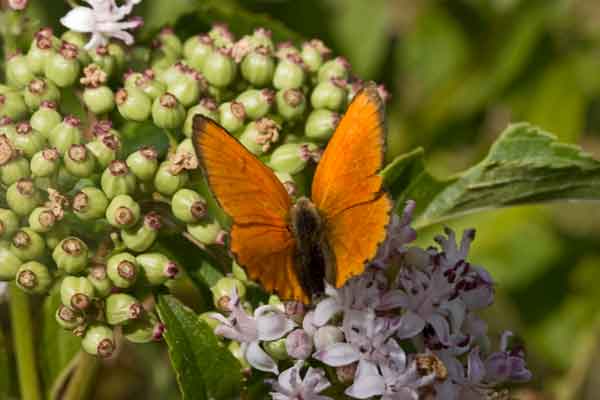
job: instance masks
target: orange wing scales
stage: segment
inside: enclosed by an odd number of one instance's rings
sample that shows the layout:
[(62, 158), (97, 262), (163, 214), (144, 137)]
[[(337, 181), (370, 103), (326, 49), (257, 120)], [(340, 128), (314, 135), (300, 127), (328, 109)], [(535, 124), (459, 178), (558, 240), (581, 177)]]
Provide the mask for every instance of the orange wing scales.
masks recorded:
[(287, 192), (272, 171), (215, 122), (198, 115), (194, 120), (194, 145), (212, 191), (225, 212), (233, 219), (231, 234), (231, 249), (240, 265), (244, 267), (252, 279), (260, 281), (268, 291), (278, 291), (282, 297), (307, 302), (306, 297), (294, 272), (295, 243), (292, 234), (287, 228), (291, 201)]
[(378, 244), (384, 240), (392, 204), (388, 195), (382, 191), (382, 178), (377, 174), (383, 165), (385, 136), (383, 117), (383, 104), (374, 85), (370, 85), (358, 93), (340, 122), (317, 168), (312, 186), (312, 199), (325, 221), (327, 242), (335, 255), (337, 273), (335, 284), (339, 288), (352, 276), (362, 272), (367, 261), (376, 254)]

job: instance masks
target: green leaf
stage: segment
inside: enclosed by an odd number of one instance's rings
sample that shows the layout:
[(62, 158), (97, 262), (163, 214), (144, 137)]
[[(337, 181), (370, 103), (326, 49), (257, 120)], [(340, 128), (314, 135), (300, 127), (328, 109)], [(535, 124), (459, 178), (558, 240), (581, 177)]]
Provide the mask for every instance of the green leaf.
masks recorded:
[(43, 312), (41, 328), (41, 337), (40, 360), (42, 375), (49, 398), (54, 399), (65, 383), (70, 373), (76, 364), (75, 359), (81, 348), (81, 339), (75, 336), (71, 333), (61, 328), (55, 320), (55, 312), (61, 303), (59, 290), (60, 288), (60, 281), (53, 288), (43, 304)]
[(242, 384), (241, 368), (238, 362), (230, 352), (221, 344), (207, 324), (175, 298), (168, 295), (160, 295), (158, 305), (158, 309), (161, 319), (166, 326), (165, 337), (168, 346), (171, 359), (184, 400), (224, 399), (222, 400), (239, 398)]
[[(505, 206), (557, 200), (600, 200), (600, 161), (596, 160), (576, 146), (557, 142), (555, 137), (530, 124), (520, 123), (510, 125), (491, 148), (487, 157), (475, 166), (456, 176), (443, 180), (431, 176), (426, 170), (420, 153), (409, 154), (396, 161), (384, 171), (385, 180), (393, 195), (398, 201), (398, 207), (403, 207), (404, 202), (409, 199), (415, 200), (417, 204), (415, 225), (420, 228), (452, 217), (480, 210), (497, 208)], [(407, 165), (411, 168), (409, 184), (403, 181), (402, 167)]]
[(144, 24), (139, 34), (141, 38), (146, 38), (155, 33), (164, 26), (174, 25), (180, 17), (194, 12), (198, 5), (199, 0), (145, 0), (133, 10), (135, 14), (141, 16), (144, 20)]

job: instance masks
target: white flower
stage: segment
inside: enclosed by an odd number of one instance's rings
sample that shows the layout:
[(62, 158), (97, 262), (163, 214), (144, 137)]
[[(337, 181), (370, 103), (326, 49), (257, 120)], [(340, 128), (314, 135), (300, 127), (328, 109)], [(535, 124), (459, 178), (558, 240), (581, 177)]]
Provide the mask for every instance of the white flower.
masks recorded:
[(278, 368), (276, 363), (260, 346), (260, 341), (271, 341), (279, 339), (295, 328), (296, 324), (287, 318), (283, 312), (277, 307), (268, 305), (259, 307), (255, 310), (253, 316), (247, 314), (241, 303), (235, 286), (230, 299), (229, 307), (232, 314), (227, 318), (217, 313), (211, 314), (212, 318), (217, 319), (221, 324), (214, 329), (216, 334), (241, 343), (242, 352), (250, 365), (259, 370), (278, 374)]
[(303, 363), (302, 361), (298, 361), (294, 366), (286, 370), (280, 374), (277, 381), (271, 380), (268, 382), (272, 384), (274, 391), (270, 393), (273, 400), (333, 400), (329, 397), (318, 394), (330, 386), (330, 382), (326, 379), (324, 371), (320, 369), (309, 368), (302, 379), (300, 373)]
[(128, 0), (121, 6), (117, 6), (115, 0), (85, 0), (92, 8), (79, 6), (74, 8), (70, 11), (60, 20), (62, 24), (71, 30), (78, 32), (91, 33), (91, 38), (84, 48), (87, 50), (106, 45), (109, 38), (113, 37), (123, 41), (128, 45), (133, 44), (134, 40), (132, 35), (125, 30), (136, 28), (142, 24), (141, 20), (137, 20), (121, 21), (131, 12), (134, 5), (139, 4), (142, 0)]

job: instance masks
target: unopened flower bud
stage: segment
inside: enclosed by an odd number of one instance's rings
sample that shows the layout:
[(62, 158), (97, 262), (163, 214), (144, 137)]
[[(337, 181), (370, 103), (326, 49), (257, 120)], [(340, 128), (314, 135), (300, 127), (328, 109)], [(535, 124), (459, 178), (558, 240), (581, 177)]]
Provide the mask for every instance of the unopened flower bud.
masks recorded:
[[(21, 180), (26, 179), (31, 177), (30, 163), (28, 161), (25, 157), (18, 155), (8, 161), (0, 167), (0, 179), (4, 185), (12, 185)], [(15, 148), (15, 151), (11, 154), (17, 153)]]
[(185, 120), (186, 114), (184, 107), (174, 95), (168, 92), (154, 100), (152, 107), (152, 113), (154, 124), (161, 128), (172, 129), (177, 128), (182, 125)]
[(158, 151), (153, 147), (144, 147), (130, 155), (127, 159), (126, 162), (132, 173), (141, 181), (150, 181), (154, 176), (158, 167)]
[(97, 264), (90, 267), (89, 272), (87, 277), (94, 287), (96, 295), (101, 298), (107, 297), (112, 291), (113, 287), (112, 282), (109, 278), (107, 274), (107, 270), (105, 265), (101, 264)]
[(22, 119), (26, 117), (28, 113), (28, 109), (20, 92), (14, 91), (6, 91), (0, 95), (0, 116), (4, 116), (9, 118), (14, 121)]
[(102, 191), (94, 187), (85, 187), (73, 197), (72, 207), (75, 214), (82, 220), (91, 220), (101, 218), (105, 213), (106, 209), (108, 206), (108, 200)]
[(21, 150), (26, 157), (31, 158), (37, 152), (41, 150), (45, 147), (46, 141), (45, 137), (40, 132), (33, 130), (29, 122), (21, 122), (16, 125), (16, 133), (13, 144), (17, 149)]
[(58, 324), (63, 328), (68, 330), (72, 330), (81, 325), (85, 323), (85, 319), (81, 313), (72, 309), (61, 304), (56, 311), (55, 318)]
[(66, 276), (61, 283), (60, 294), (62, 303), (66, 306), (74, 309), (83, 311), (89, 308), (92, 304), (92, 300), (95, 294), (95, 289), (91, 282), (85, 277)]
[(144, 216), (142, 224), (139, 227), (128, 230), (121, 230), (121, 238), (128, 249), (130, 249), (136, 252), (141, 252), (150, 248), (156, 239), (162, 224), (161, 218), (159, 214), (155, 212), (150, 212)]
[(318, 153), (318, 146), (312, 143), (287, 143), (277, 147), (271, 155), (270, 161), (270, 165), (276, 172), (287, 173), (294, 175), (302, 171), (306, 166), (309, 161), (313, 159), (312, 155)]
[(338, 57), (323, 64), (319, 69), (318, 74), (318, 78), (319, 82), (324, 82), (333, 79), (347, 80), (349, 77), (350, 65), (346, 59), (342, 57)]
[(134, 193), (136, 185), (136, 177), (129, 170), (125, 161), (115, 160), (110, 163), (101, 176), (101, 186), (108, 199), (112, 199), (119, 195)]
[(17, 215), (24, 216), (28, 215), (33, 209), (39, 205), (41, 201), (40, 194), (38, 190), (31, 179), (21, 179), (9, 186), (6, 192), (6, 200), (9, 206)]
[(273, 104), (275, 95), (273, 91), (269, 89), (258, 90), (254, 89), (248, 89), (242, 93), (237, 97), (237, 101), (243, 105), (246, 112), (247, 117), (253, 120), (257, 120), (265, 116), (270, 112), (272, 104)]
[(165, 326), (160, 322), (156, 316), (151, 313), (144, 313), (140, 318), (130, 321), (122, 327), (123, 334), (127, 340), (133, 343), (147, 343), (153, 341), (158, 341), (162, 339), (165, 328)]
[(38, 109), (31, 115), (30, 123), (33, 129), (40, 132), (48, 139), (52, 130), (62, 121), (62, 116), (58, 112), (56, 102), (43, 101)]
[(37, 110), (43, 101), (49, 101), (56, 102), (60, 100), (61, 95), (59, 90), (53, 82), (40, 78), (36, 78), (29, 82), (25, 88), (24, 93), (24, 101), (30, 110)]
[(126, 89), (122, 88), (115, 93), (115, 101), (120, 114), (126, 119), (134, 121), (142, 122), (148, 119), (152, 112), (152, 101), (146, 94), (139, 89), (135, 88), (130, 88)]
[[(98, 46), (94, 49), (87, 52), (93, 64), (89, 64), (88, 67), (93, 65), (101, 69), (104, 73), (107, 79), (114, 75), (116, 68), (116, 61), (114, 57), (110, 54), (107, 46)], [(84, 70), (84, 76), (85, 74), (85, 68)]]
[(206, 91), (207, 83), (204, 77), (196, 71), (188, 67), (183, 77), (175, 81), (168, 85), (167, 91), (178, 99), (177, 100), (185, 107), (188, 107), (197, 102), (201, 94)]
[(262, 118), (247, 125), (240, 138), (240, 142), (252, 153), (256, 155), (261, 155), (269, 151), (273, 145), (279, 141), (281, 126), (271, 119), (266, 118)]
[(106, 220), (113, 226), (120, 229), (129, 228), (134, 226), (140, 218), (140, 206), (130, 195), (116, 195), (111, 201), (106, 210)]
[(202, 243), (207, 245), (214, 244), (222, 244), (223, 235), (224, 231), (219, 223), (216, 219), (206, 218), (204, 220), (194, 224), (188, 224), (186, 229), (189, 234), (195, 239)]
[(9, 243), (4, 241), (0, 241), (0, 281), (7, 281), (15, 279), (17, 272), (19, 268), (23, 263), (16, 255), (11, 252)]
[(164, 283), (169, 279), (173, 279), (177, 277), (180, 271), (179, 266), (174, 261), (170, 260), (164, 255), (160, 253), (145, 253), (137, 256), (136, 259), (138, 264), (144, 272), (144, 276), (151, 285), (160, 285)]
[(159, 167), (154, 178), (154, 185), (157, 191), (162, 194), (168, 196), (172, 195), (187, 183), (189, 178), (188, 173), (184, 170), (177, 171), (174, 167), (175, 167), (171, 161), (164, 161)]
[(273, 85), (277, 90), (292, 89), (298, 89), (303, 85), (306, 75), (301, 58), (297, 55), (293, 54), (289, 54), (289, 55), (280, 60), (275, 70), (273, 80)]
[(217, 281), (215, 285), (210, 288), (213, 295), (213, 301), (217, 309), (224, 312), (230, 311), (230, 304), (231, 296), (235, 288), (238, 297), (242, 300), (246, 297), (246, 285), (241, 281), (232, 277), (223, 277)]
[(323, 42), (317, 39), (315, 39), (308, 42), (303, 43), (302, 48), (301, 55), (302, 59), (308, 70), (312, 73), (317, 72), (322, 65), (325, 59), (327, 59), (331, 53), (331, 50), (326, 47)]
[[(140, 90), (148, 96), (152, 100), (156, 99), (165, 93), (167, 89), (165, 84), (157, 80), (155, 72), (151, 69), (148, 69), (141, 74), (134, 74), (135, 78), (134, 83), (134, 87)], [(126, 88), (128, 87), (126, 82)]]
[(226, 87), (232, 83), (236, 77), (237, 73), (237, 66), (230, 54), (230, 52), (222, 48), (220, 48), (208, 54), (204, 62), (202, 72), (209, 83), (214, 86), (221, 88)]
[(52, 175), (56, 173), (60, 165), (60, 154), (56, 149), (52, 148), (48, 148), (37, 152), (32, 156), (30, 164), (31, 174), (35, 177), (47, 177)]
[(0, 239), (10, 239), (19, 228), (19, 219), (16, 213), (9, 209), (0, 208)]
[(313, 338), (315, 347), (317, 351), (322, 350), (333, 344), (342, 342), (344, 339), (344, 333), (339, 327), (328, 325), (316, 329), (318, 330), (315, 333)]
[(69, 274), (77, 274), (81, 272), (86, 268), (88, 261), (88, 247), (82, 240), (76, 237), (67, 237), (60, 242), (55, 248), (52, 254), (52, 256), (58, 268), (63, 270)]
[(235, 101), (222, 103), (219, 107), (219, 120), (222, 126), (229, 132), (234, 133), (240, 130), (243, 126), (245, 120), (247, 116), (245, 108), (242, 103)]
[(201, 195), (194, 191), (189, 189), (179, 189), (173, 196), (171, 202), (171, 208), (174, 216), (185, 223), (195, 223), (204, 218), (207, 214), (207, 204), (205, 199)]
[(31, 229), (39, 233), (47, 232), (51, 230), (55, 224), (57, 219), (55, 215), (51, 210), (46, 207), (36, 207), (31, 213), (28, 218), (29, 226)]
[(277, 92), (276, 99), (278, 113), (286, 120), (295, 120), (303, 116), (306, 109), (306, 99), (303, 92), (298, 89), (285, 89)]
[(202, 72), (206, 60), (213, 50), (212, 39), (206, 35), (197, 35), (189, 38), (183, 45), (183, 54), (186, 61), (189, 65)]
[[(105, 168), (113, 161), (116, 159), (121, 147), (121, 142), (118, 136), (114, 133), (108, 133), (99, 135), (93, 140), (87, 143), (86, 146), (94, 156), (99, 166)], [(116, 132), (115, 130), (110, 132)]]
[(271, 356), (274, 360), (281, 361), (286, 360), (290, 358), (290, 356), (287, 352), (286, 347), (286, 338), (282, 338), (277, 340), (265, 342), (263, 343), (263, 347), (266, 353)]
[(53, 42), (56, 38), (53, 36), (52, 29), (45, 27), (36, 33), (27, 54), (27, 58), (29, 67), (34, 74), (39, 75), (43, 73), (45, 64), (54, 51), (53, 46)]
[(184, 134), (188, 137), (192, 137), (193, 125), (193, 120), (195, 115), (202, 115), (219, 122), (219, 116), (217, 103), (210, 97), (206, 97), (201, 99), (198, 105), (192, 107), (188, 110), (186, 119), (184, 123), (183, 130)]
[(83, 100), (88, 109), (95, 114), (106, 114), (113, 110), (115, 106), (115, 95), (110, 87), (104, 85), (100, 85), (96, 87), (86, 87), (83, 92)]
[(120, 325), (127, 324), (130, 320), (135, 320), (141, 317), (144, 311), (142, 304), (134, 297), (128, 294), (122, 293), (109, 295), (106, 299), (105, 313), (107, 321), (110, 325)]
[(113, 330), (109, 327), (100, 323), (94, 323), (86, 329), (82, 342), (83, 349), (88, 353), (92, 355), (96, 355), (102, 358), (107, 358), (113, 355), (116, 349), (116, 345)]
[(183, 46), (179, 38), (175, 33), (173, 29), (169, 27), (164, 27), (160, 32), (157, 39), (160, 41), (161, 47), (171, 54), (175, 58), (179, 58), (181, 55)]
[(75, 177), (84, 178), (91, 176), (95, 169), (96, 163), (94, 155), (90, 152), (86, 146), (81, 144), (75, 144), (70, 146), (63, 158), (64, 166), (69, 173)]
[(347, 93), (345, 87), (347, 82), (337, 79), (333, 79), (326, 81), (322, 81), (315, 86), (311, 95), (311, 103), (314, 109), (326, 109), (334, 111), (340, 111), (346, 104)]
[(268, 50), (258, 48), (245, 56), (241, 64), (241, 73), (244, 79), (246, 79), (249, 83), (255, 87), (264, 87), (271, 83), (275, 72), (275, 60)]
[(339, 122), (340, 118), (339, 114), (329, 110), (323, 109), (318, 109), (312, 111), (308, 117), (305, 127), (305, 134), (308, 138), (320, 141), (327, 141), (332, 135)]
[(20, 266), (16, 274), (16, 285), (27, 293), (41, 294), (46, 293), (52, 284), (52, 277), (48, 269), (45, 265), (35, 261), (29, 261)]
[(51, 54), (48, 58), (44, 67), (44, 72), (47, 78), (54, 82), (58, 87), (67, 87), (72, 85), (76, 82), (80, 72), (80, 64), (78, 58), (79, 52), (77, 46), (64, 40), (58, 52)]
[(27, 59), (24, 55), (18, 53), (9, 56), (6, 62), (5, 68), (6, 74), (6, 79), (9, 85), (15, 87), (22, 88), (34, 79), (34, 75), (29, 66)]
[(313, 341), (309, 334), (302, 329), (296, 329), (287, 336), (285, 341), (286, 351), (289, 356), (295, 359), (306, 359), (310, 357), (313, 351)]
[(128, 253), (118, 253), (109, 258), (107, 264), (107, 274), (116, 287), (123, 288), (129, 288), (136, 282), (138, 273), (138, 266), (136, 257)]
[(77, 117), (71, 116), (66, 116), (62, 122), (55, 126), (49, 134), (48, 139), (50, 145), (57, 149), (61, 154), (65, 154), (72, 145), (81, 143), (83, 135), (80, 126), (81, 122)]

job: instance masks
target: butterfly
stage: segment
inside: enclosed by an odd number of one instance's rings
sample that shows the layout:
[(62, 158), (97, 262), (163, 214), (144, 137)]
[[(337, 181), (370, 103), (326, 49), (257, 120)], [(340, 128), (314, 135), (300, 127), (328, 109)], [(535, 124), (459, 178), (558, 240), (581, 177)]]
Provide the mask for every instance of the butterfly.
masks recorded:
[(215, 121), (198, 114), (193, 119), (193, 140), (198, 159), (211, 190), (220, 205), (232, 219), (231, 236), (231, 251), (240, 265), (245, 268), (250, 278), (258, 281), (270, 292), (276, 292), (281, 298), (308, 303), (325, 289), (325, 280), (336, 287), (341, 287), (351, 277), (363, 272), (366, 264), (375, 255), (379, 245), (385, 238), (393, 202), (382, 186), (382, 178), (378, 173), (383, 163), (385, 143), (384, 106), (374, 84), (369, 84), (356, 95), (339, 123), (316, 168), (313, 180), (310, 199), (302, 196), (295, 203), (272, 170), (258, 159)]

